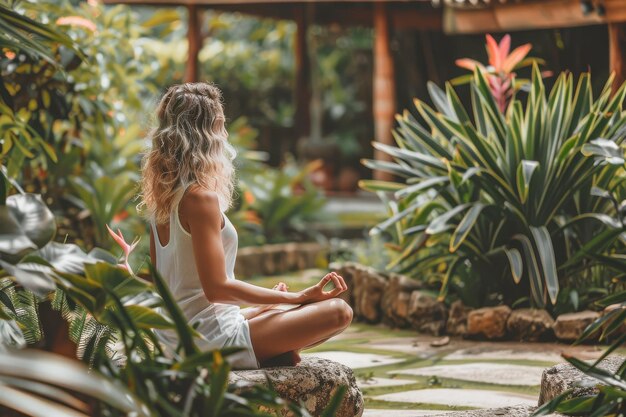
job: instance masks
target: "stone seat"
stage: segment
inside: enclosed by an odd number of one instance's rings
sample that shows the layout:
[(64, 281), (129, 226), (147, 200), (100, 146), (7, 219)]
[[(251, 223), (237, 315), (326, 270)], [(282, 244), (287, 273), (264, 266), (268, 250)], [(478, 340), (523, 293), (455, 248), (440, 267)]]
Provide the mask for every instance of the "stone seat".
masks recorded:
[[(363, 396), (358, 387), (352, 370), (346, 366), (333, 361), (314, 357), (304, 357), (298, 365), (293, 367), (282, 367), (266, 368), (258, 370), (244, 370), (232, 371), (228, 382), (236, 384), (242, 389), (248, 386), (256, 384), (266, 385), (266, 375), (271, 381), (274, 388), (281, 397), (304, 405), (313, 416), (319, 416), (328, 403), (337, 388), (343, 385), (348, 387), (336, 417), (360, 417), (363, 412)], [(286, 416), (292, 415), (288, 410), (283, 410), (281, 415)]]

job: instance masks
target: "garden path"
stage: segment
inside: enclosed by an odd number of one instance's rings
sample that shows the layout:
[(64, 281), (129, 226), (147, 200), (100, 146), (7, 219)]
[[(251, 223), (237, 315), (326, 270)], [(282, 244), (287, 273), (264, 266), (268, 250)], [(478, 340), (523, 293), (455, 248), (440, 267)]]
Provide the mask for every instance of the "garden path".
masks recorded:
[[(554, 343), (527, 343), (471, 341), (453, 337), (446, 346), (434, 347), (430, 344), (440, 338), (419, 334), (410, 330), (391, 329), (385, 326), (353, 323), (346, 331), (323, 344), (304, 353), (337, 361), (352, 368), (365, 397), (365, 408), (364, 417), (412, 417), (441, 415), (450, 411), (515, 406), (536, 406), (538, 397), (542, 370), (562, 361), (561, 353), (567, 352), (583, 359), (592, 359), (598, 357), (603, 349), (597, 346), (576, 346)], [(270, 287), (279, 281), (286, 282), (292, 291), (299, 290), (315, 283), (324, 274), (323, 270), (309, 270), (279, 277), (267, 277), (252, 279), (254, 283)]]

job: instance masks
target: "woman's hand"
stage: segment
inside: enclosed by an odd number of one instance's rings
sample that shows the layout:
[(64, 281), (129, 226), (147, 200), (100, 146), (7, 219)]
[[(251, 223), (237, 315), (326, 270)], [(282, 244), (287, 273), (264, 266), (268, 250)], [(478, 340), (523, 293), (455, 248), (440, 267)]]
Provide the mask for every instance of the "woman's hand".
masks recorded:
[[(330, 272), (321, 279), (319, 283), (313, 286), (299, 292), (299, 303), (305, 304), (322, 301), (328, 299), (334, 298), (348, 289), (343, 277), (334, 272)], [(335, 287), (329, 291), (325, 291), (324, 288), (331, 280)]]

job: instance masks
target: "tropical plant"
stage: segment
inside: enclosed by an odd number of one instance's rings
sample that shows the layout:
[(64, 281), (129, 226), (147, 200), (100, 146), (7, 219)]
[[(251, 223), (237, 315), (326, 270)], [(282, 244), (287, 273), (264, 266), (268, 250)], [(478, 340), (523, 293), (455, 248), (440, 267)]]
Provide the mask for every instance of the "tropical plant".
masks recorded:
[[(393, 173), (406, 182), (365, 181), (361, 185), (367, 189), (393, 193), (388, 203), (392, 216), (374, 228), (373, 232), (392, 230), (397, 255), (388, 267), (397, 267), (416, 276), (431, 275), (441, 281), (441, 297), (445, 296), (449, 288), (468, 274), (480, 284), (482, 297), (495, 292), (503, 295), (508, 303), (516, 301), (528, 290), (533, 306), (545, 307), (549, 300), (555, 304), (561, 287), (569, 287), (574, 277), (611, 277), (598, 258), (621, 246), (624, 228), (621, 210), (614, 200), (624, 198), (623, 144), (626, 120), (622, 107), (626, 89), (624, 85), (612, 96), (611, 77), (598, 97), (593, 97), (589, 74), (583, 74), (575, 87), (572, 74), (561, 74), (550, 92), (546, 92), (538, 67), (534, 64), (530, 91), (525, 103), (515, 95), (503, 114), (494, 98), (485, 74), (477, 68), (470, 84), (472, 117), (468, 114), (450, 84), (443, 90), (431, 83), (428, 87), (436, 110), (419, 100), (414, 103), (424, 122), (420, 122), (407, 111), (397, 117), (399, 127), (394, 133), (398, 148), (375, 142), (374, 147), (390, 155), (394, 161), (363, 161), (368, 167)], [(444, 265), (445, 274), (436, 268)], [(511, 286), (512, 281), (523, 286)]]
[[(50, 242), (54, 229), (54, 219), (42, 200), (30, 194), (19, 194), (8, 198), (8, 205), (0, 205), (4, 228), (0, 233), (0, 361), (1, 406), (34, 416), (47, 416), (53, 411), (61, 415), (127, 415), (131, 413), (143, 416), (268, 415), (258, 410), (260, 406), (276, 412), (286, 407), (296, 416), (309, 416), (306, 407), (281, 400), (271, 386), (234, 387), (227, 384), (230, 367), (225, 357), (236, 352), (238, 347), (201, 353), (193, 339), (201, 336), (188, 323), (159, 274), (151, 268), (153, 284), (134, 276), (127, 267), (115, 265), (117, 260), (104, 252), (93, 251), (89, 256), (73, 245)], [(77, 363), (48, 354), (8, 349), (6, 344), (23, 348), (42, 334), (26, 337), (34, 329), (41, 330), (37, 315), (37, 302), (48, 298), (70, 323), (70, 336), (78, 345), (78, 355), (94, 369), (91, 373)], [(180, 342), (173, 355), (165, 355), (153, 329), (171, 329), (177, 332)], [(334, 413), (345, 390), (340, 389), (326, 411), (329, 416)], [(119, 234), (116, 240), (125, 253), (125, 261), (135, 245), (127, 244)], [(0, 197), (4, 200), (6, 189), (4, 178), (0, 177)], [(27, 366), (37, 359), (38, 367)], [(28, 298), (19, 301), (17, 294)]]
[(241, 178), (239, 185), (242, 191), (241, 207), (233, 215), (234, 221), (240, 229), (252, 231), (253, 241), (241, 243), (255, 244), (274, 243), (315, 238), (315, 233), (311, 229), (310, 222), (321, 218), (321, 211), (325, 201), (319, 190), (311, 182), (308, 175), (320, 165), (318, 160), (301, 167), (293, 160), (288, 160), (281, 169), (267, 167), (261, 172)]
[[(588, 376), (597, 380), (596, 391), (589, 391), (585, 396), (572, 396), (574, 389), (567, 390), (561, 394), (537, 409), (533, 416), (540, 416), (558, 412), (571, 415), (608, 416), (618, 416), (626, 412), (626, 405), (624, 401), (626, 397), (626, 385), (623, 381), (626, 377), (626, 361), (615, 371), (599, 368), (598, 365), (609, 355), (625, 344), (626, 340), (626, 333), (623, 328), (626, 324), (626, 291), (621, 291), (596, 302), (597, 306), (606, 309), (604, 314), (598, 319), (587, 327), (583, 333), (575, 343), (580, 343), (586, 340), (598, 340), (602, 342), (613, 341), (600, 357), (592, 363), (564, 354), (563, 357), (576, 368)], [(622, 273), (626, 264), (625, 258), (618, 256), (611, 256), (608, 261)]]

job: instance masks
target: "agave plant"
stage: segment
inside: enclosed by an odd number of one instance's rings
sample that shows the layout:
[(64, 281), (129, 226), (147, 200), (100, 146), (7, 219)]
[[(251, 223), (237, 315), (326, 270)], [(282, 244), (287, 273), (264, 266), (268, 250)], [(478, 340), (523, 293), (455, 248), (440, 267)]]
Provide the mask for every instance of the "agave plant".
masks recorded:
[(622, 108), (626, 89), (623, 85), (612, 97), (610, 78), (598, 98), (593, 97), (589, 74), (583, 74), (575, 86), (572, 74), (561, 74), (551, 91), (547, 94), (538, 66), (534, 64), (530, 91), (525, 103), (514, 96), (504, 113), (500, 110), (484, 73), (477, 68), (471, 83), (471, 117), (465, 109), (451, 85), (446, 85), (445, 91), (430, 82), (429, 91), (436, 109), (417, 99), (415, 103), (423, 122), (419, 122), (407, 111), (397, 117), (399, 127), (394, 133), (398, 148), (375, 142), (374, 147), (394, 157), (392, 162), (365, 160), (369, 168), (392, 172), (405, 182), (364, 181), (362, 185), (365, 189), (394, 193), (389, 205), (392, 216), (372, 230), (378, 232), (394, 227), (397, 255), (388, 267), (398, 267), (417, 276), (444, 264), (446, 271), (441, 280), (441, 295), (445, 296), (451, 280), (463, 268), (476, 279), (482, 280), (482, 292), (499, 291), (511, 298), (505, 291), (510, 280), (527, 286), (533, 306), (542, 307), (556, 302), (561, 283), (571, 275), (589, 273), (595, 255), (615, 246), (625, 229), (618, 208), (604, 193), (622, 194), (624, 157), (622, 149), (626, 122)]

